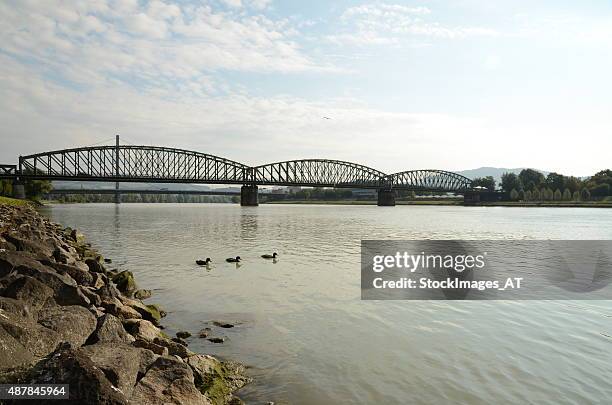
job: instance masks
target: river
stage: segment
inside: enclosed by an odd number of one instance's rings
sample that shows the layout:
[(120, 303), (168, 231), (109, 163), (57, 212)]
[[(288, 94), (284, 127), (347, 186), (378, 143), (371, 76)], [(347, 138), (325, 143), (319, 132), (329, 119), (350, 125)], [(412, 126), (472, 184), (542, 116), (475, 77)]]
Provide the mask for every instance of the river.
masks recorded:
[[(43, 210), (55, 221), (80, 229), (113, 263), (108, 267), (132, 270), (140, 287), (155, 290), (151, 302), (160, 302), (169, 314), (164, 320), (169, 335), (181, 329), (193, 332), (188, 348), (247, 363), (255, 382), (238, 393), (247, 401), (301, 404), (376, 403), (454, 403), (477, 404), (506, 403), (605, 403), (612, 397), (612, 303), (603, 301), (361, 301), (360, 297), (360, 239), (612, 239), (612, 210), (591, 208), (514, 208), (504, 207), (277, 205), (242, 207), (232, 204), (77, 204), (51, 206)], [(197, 337), (196, 333), (214, 319), (237, 321), (238, 327), (214, 331), (227, 339), (219, 345)], [(213, 258), (211, 269), (195, 266), (195, 258)], [(240, 266), (225, 262), (224, 258), (239, 255), (244, 260)], [(260, 258), (261, 253), (279, 252), (277, 262)]]

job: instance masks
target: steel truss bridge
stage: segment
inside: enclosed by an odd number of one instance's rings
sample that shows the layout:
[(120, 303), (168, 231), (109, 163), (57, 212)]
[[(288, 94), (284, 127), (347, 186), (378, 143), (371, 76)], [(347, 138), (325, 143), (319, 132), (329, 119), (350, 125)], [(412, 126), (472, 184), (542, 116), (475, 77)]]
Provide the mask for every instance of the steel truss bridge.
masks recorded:
[(19, 157), (18, 165), (0, 165), (0, 178), (13, 178), (18, 185), (25, 180), (39, 179), (44, 180), (167, 183), (220, 184), (238, 184), (242, 186), (242, 205), (257, 205), (257, 185), (323, 187), (369, 189), (379, 190), (379, 205), (394, 205), (395, 190), (406, 190), (418, 192), (434, 192), (467, 193), (473, 191), (470, 179), (457, 173), (441, 170), (412, 170), (389, 174), (357, 163), (326, 159), (306, 159), (276, 162), (253, 167), (222, 157), (183, 149), (149, 146), (119, 145), (118, 138), (115, 146), (96, 146), (50, 151)]

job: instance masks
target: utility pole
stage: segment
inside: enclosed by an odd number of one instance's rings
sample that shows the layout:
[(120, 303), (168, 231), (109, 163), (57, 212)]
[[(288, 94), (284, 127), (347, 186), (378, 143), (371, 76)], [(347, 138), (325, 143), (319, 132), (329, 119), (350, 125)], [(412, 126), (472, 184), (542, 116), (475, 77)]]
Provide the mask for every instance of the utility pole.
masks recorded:
[[(119, 176), (119, 136), (117, 133), (116, 138), (115, 159), (115, 175), (117, 179)], [(121, 199), (119, 191), (119, 183), (120, 182), (116, 181), (115, 186), (115, 204), (119, 204)]]

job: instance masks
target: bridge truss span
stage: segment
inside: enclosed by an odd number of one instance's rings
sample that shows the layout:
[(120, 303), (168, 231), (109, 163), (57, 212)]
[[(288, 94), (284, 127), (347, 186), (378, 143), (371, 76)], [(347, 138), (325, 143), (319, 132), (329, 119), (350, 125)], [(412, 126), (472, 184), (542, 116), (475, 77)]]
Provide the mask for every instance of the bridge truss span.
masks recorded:
[(456, 173), (440, 170), (428, 169), (430, 170), (411, 170), (392, 174), (387, 176), (387, 181), (394, 189), (418, 191), (449, 192), (463, 192), (471, 189), (472, 180), (466, 177)]
[(30, 178), (41, 178), (55, 180), (140, 182), (172, 182), (242, 184), (248, 178), (249, 167), (238, 162), (212, 155), (180, 149), (149, 146), (120, 145), (122, 146), (104, 146), (59, 150), (20, 157), (19, 163), (21, 174)]
[(257, 184), (268, 185), (324, 187), (351, 188), (379, 188), (384, 181), (386, 175), (378, 170), (358, 164), (344, 161), (324, 159), (304, 159), (272, 163), (254, 167), (252, 174), (252, 182)]

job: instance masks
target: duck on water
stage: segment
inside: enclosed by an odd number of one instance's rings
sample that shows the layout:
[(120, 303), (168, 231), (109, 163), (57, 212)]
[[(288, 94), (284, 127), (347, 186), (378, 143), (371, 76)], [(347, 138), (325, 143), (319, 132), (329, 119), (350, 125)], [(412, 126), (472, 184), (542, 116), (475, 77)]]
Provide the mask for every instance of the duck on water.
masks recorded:
[(206, 258), (206, 260), (202, 260), (200, 259), (196, 260), (196, 264), (200, 265), (201, 266), (208, 265), (211, 261), (211, 259), (210, 258)]
[(235, 258), (228, 258), (227, 257), (226, 262), (231, 263), (239, 263), (241, 259), (240, 256), (236, 256)]

